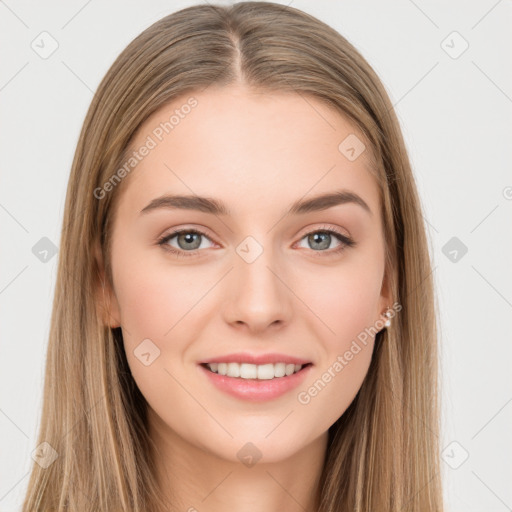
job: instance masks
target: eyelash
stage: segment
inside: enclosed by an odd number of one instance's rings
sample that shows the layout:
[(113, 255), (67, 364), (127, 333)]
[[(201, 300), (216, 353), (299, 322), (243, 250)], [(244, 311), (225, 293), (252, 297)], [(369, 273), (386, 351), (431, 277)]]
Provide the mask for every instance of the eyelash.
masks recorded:
[[(168, 251), (179, 257), (188, 257), (196, 255), (201, 250), (197, 249), (189, 251), (178, 250), (168, 245), (167, 242), (176, 236), (182, 233), (191, 233), (203, 236), (210, 239), (206, 233), (195, 229), (188, 229), (184, 229), (176, 230), (169, 234), (165, 235), (158, 240), (158, 244)], [(325, 250), (319, 251), (312, 251), (316, 253), (325, 253), (331, 255), (335, 255), (340, 253), (347, 248), (354, 247), (357, 243), (350, 238), (331, 228), (320, 228), (307, 233), (301, 238), (301, 240), (309, 235), (317, 233), (325, 233), (333, 235), (342, 244), (338, 248), (326, 251)], [(322, 256), (321, 254), (317, 254), (316, 256)]]

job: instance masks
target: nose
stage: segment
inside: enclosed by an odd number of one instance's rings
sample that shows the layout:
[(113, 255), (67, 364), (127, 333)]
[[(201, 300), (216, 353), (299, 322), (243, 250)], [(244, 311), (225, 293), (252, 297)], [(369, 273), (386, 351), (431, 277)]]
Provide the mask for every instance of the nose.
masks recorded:
[(226, 322), (239, 329), (243, 329), (255, 333), (261, 333), (270, 328), (274, 329), (289, 323), (292, 313), (293, 292), (287, 278), (287, 273), (270, 249), (265, 249), (253, 262), (237, 253), (234, 260), (234, 269), (230, 273), (226, 293), (227, 300), (225, 304), (224, 313)]

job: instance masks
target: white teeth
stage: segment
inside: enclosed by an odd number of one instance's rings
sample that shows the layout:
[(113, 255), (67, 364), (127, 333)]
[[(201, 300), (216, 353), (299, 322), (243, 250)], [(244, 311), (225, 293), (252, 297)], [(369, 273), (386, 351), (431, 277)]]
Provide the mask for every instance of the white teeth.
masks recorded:
[(228, 375), (234, 377), (239, 377), (241, 372), (241, 370), (240, 366), (236, 363), (228, 363), (227, 367), (227, 371), (226, 375)]
[[(242, 378), (247, 379), (254, 379), (258, 378), (258, 369), (261, 368), (253, 364), (249, 364), (243, 363), (240, 365), (237, 364), (239, 363), (230, 363), (239, 366), (239, 376)], [(227, 375), (231, 377), (235, 375)]]
[(207, 364), (208, 368), (213, 372), (230, 377), (237, 377), (245, 379), (255, 379), (268, 380), (281, 377), (288, 376), (301, 370), (302, 365), (296, 364), (288, 364), (282, 363), (258, 365), (246, 363), (238, 364), (240, 363), (231, 362), (233, 363), (211, 363)]
[(274, 376), (277, 377), (281, 377), (285, 376), (286, 372), (286, 367), (285, 363), (278, 363), (274, 365)]
[(267, 364), (263, 365), (258, 365), (257, 368), (257, 378), (259, 379), (266, 380), (273, 379), (275, 376), (275, 371), (274, 364)]

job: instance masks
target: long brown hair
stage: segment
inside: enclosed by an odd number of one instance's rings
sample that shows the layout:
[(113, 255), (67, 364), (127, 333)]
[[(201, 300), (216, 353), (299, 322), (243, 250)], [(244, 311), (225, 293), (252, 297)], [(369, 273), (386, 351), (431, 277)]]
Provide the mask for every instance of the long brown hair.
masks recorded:
[(229, 7), (201, 5), (185, 8), (159, 20), (134, 39), (115, 61), (100, 84), (87, 113), (74, 156), (66, 198), (45, 374), (43, 405), (38, 440), (40, 458), (33, 466), (22, 511), (166, 511), (154, 472), (152, 444), (148, 436), (146, 415), (147, 403), (132, 378), (123, 349), (121, 329), (107, 326), (101, 306), (102, 260), (106, 278), (112, 286), (110, 255), (112, 217), (125, 180), (99, 199), (95, 191), (104, 186), (125, 161), (128, 147), (141, 124), (164, 104), (214, 84), (223, 86), (238, 82), (263, 91), (282, 91), (316, 98), (343, 114), (360, 129), (373, 156), (372, 171), (379, 185), (386, 252), (386, 274), (394, 299), (403, 307), (390, 326), (377, 334), (370, 369), (357, 395), (344, 414), (329, 429), (328, 448), (320, 483), (320, 512), (442, 511), (442, 498), (439, 453), (439, 423), (436, 307), (428, 242), (421, 212), (422, 208), (397, 118), (383, 84), (361, 54), (333, 28), (300, 10), (266, 2), (241, 2)]

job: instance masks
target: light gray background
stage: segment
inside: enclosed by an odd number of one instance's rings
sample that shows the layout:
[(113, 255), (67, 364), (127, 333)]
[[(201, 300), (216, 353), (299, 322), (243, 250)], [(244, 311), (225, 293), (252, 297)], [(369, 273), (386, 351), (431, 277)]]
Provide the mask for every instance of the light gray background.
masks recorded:
[[(510, 377), (512, 350), (510, 340), (512, 300), (511, 258), (512, 182), (511, 164), (512, 100), (511, 44), (512, 10), (511, 0), (435, 2), (404, 0), (399, 2), (359, 1), (293, 1), (289, 4), (310, 13), (330, 24), (354, 44), (381, 77), (398, 112), (424, 207), (440, 307), (443, 402), (443, 473), (447, 510), (498, 512), (512, 510), (512, 383)], [(65, 193), (72, 159), (82, 122), (97, 85), (115, 58), (136, 35), (163, 16), (196, 2), (80, 1), (17, 2), (0, 0), (0, 34), (1, 44), (0, 89), (1, 118), (0, 157), (1, 161), (0, 218), (1, 233), (0, 294), (1, 343), (0, 348), (0, 511), (18, 511), (26, 488), (39, 419), (43, 372), (57, 264), (57, 255), (42, 263), (31, 250), (44, 236), (59, 244)], [(40, 33), (46, 30), (59, 44), (55, 53), (43, 60), (30, 44), (42, 46)], [(457, 57), (466, 40), (470, 47)], [(461, 255), (460, 244), (467, 246), (467, 254)]]

